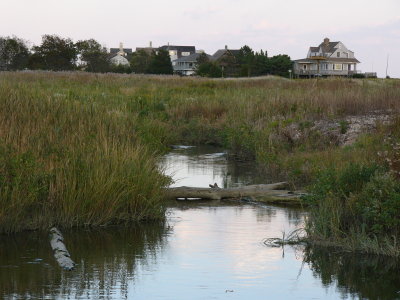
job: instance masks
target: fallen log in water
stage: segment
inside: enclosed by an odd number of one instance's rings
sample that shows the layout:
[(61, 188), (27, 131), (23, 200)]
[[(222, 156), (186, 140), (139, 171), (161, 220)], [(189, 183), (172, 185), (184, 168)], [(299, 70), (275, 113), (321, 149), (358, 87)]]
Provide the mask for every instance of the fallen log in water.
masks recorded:
[(75, 264), (70, 257), (70, 255), (68, 251), (65, 246), (63, 237), (60, 231), (55, 227), (54, 227), (50, 229), (50, 239), (51, 237), (50, 243), (54, 253), (54, 256), (56, 260), (61, 267), (66, 270), (71, 270), (74, 268)]
[(280, 183), (253, 185), (225, 189), (216, 187), (209, 188), (191, 187), (183, 187), (169, 188), (167, 191), (167, 197), (170, 199), (207, 199), (211, 200), (234, 199), (241, 199), (245, 198), (258, 201), (270, 203), (295, 203), (299, 205), (301, 193), (287, 190), (288, 185), (285, 181)]

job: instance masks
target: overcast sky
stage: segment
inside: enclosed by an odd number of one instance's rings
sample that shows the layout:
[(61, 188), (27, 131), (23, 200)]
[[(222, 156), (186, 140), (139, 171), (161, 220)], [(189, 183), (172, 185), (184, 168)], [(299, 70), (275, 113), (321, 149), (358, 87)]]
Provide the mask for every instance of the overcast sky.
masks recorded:
[(255, 50), (267, 50), (270, 55), (287, 54), (294, 60), (306, 57), (309, 46), (318, 46), (326, 36), (333, 41), (342, 41), (362, 63), (359, 67), (362, 71), (376, 71), (380, 77), (385, 76), (387, 55), (389, 55), (389, 67), (388, 74), (393, 77), (400, 77), (400, 0), (333, 0), (329, 1), (315, 0), (207, 0), (198, 1), (182, 0), (146, 0), (142, 1), (128, 0), (111, 1), (97, 0), (28, 0), (11, 1), (0, 0), (0, 36), (14, 35), (27, 40), (33, 44), (40, 44), (42, 34), (55, 34), (75, 40), (94, 38), (107, 47), (118, 47), (119, 42), (123, 42), (125, 47), (147, 46), (150, 40), (154, 46), (160, 46), (168, 43), (180, 45), (195, 45), (197, 49), (202, 49), (211, 54), (227, 45), (233, 49), (247, 44)]

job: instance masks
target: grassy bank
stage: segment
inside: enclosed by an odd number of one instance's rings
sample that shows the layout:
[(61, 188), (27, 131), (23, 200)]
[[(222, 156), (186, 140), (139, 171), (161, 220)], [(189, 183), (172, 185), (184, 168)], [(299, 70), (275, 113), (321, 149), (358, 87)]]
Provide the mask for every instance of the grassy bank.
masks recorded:
[[(233, 159), (256, 160), (272, 177), (291, 181), (294, 187), (325, 184), (318, 180), (326, 169), (335, 175), (330, 177), (332, 182), (352, 165), (368, 168), (378, 166), (371, 176), (365, 179), (366, 188), (370, 181), (386, 174), (397, 184), (386, 156), (395, 154), (385, 142), (392, 130), (387, 126), (400, 111), (400, 80), (365, 80), (343, 79), (313, 80), (287, 80), (273, 77), (233, 80), (147, 76), (73, 73), (26, 72), (20, 73), (0, 73), (0, 86), (1, 191), (0, 228), (4, 231), (43, 227), (55, 222), (67, 226), (90, 224), (96, 225), (151, 218), (163, 218), (161, 187), (166, 184), (166, 179), (159, 174), (153, 154), (167, 150), (170, 144), (208, 144), (226, 147)], [(310, 218), (310, 234), (315, 232), (315, 239), (342, 239), (346, 236), (320, 234), (317, 224), (323, 210), (334, 212), (315, 201), (312, 206), (315, 211)], [(363, 122), (372, 124), (371, 130), (352, 132)], [(353, 220), (355, 225), (365, 215), (359, 210)], [(356, 193), (364, 193), (362, 188), (345, 194), (345, 200)], [(318, 194), (317, 186), (312, 192), (319, 199), (324, 199), (325, 194)], [(339, 231), (356, 230), (351, 227), (340, 227)], [(368, 236), (374, 239), (375, 232), (369, 232)], [(360, 200), (360, 205), (369, 206)]]
[[(65, 227), (89, 225), (94, 226), (150, 219), (162, 219), (164, 215), (161, 188), (168, 182), (158, 171), (154, 154), (137, 135), (135, 128), (137, 121), (135, 116), (120, 109), (117, 99), (108, 100), (100, 83), (94, 84), (96, 76), (82, 76), (70, 74), (41, 73), (43, 74), (0, 74), (0, 232), (13, 232), (25, 229), (46, 228), (53, 224)], [(103, 82), (112, 85), (112, 81), (105, 78)], [(93, 81), (91, 87), (87, 80)]]

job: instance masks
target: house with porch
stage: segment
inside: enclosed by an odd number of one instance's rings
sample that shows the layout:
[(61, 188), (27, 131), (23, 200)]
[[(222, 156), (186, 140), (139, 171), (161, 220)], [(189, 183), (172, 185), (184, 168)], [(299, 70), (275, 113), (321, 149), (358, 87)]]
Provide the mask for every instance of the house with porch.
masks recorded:
[[(188, 56), (183, 56), (173, 61), (173, 65), (174, 73), (177, 74), (184, 76), (190, 76), (195, 74), (197, 69), (198, 63), (198, 59), (203, 52), (199, 51)], [(212, 56), (206, 54), (207, 58), (211, 61)]]
[(300, 77), (329, 76), (351, 76), (358, 73), (357, 66), (360, 61), (355, 58), (354, 52), (350, 50), (341, 42), (332, 42), (326, 37), (323, 42), (318, 47), (310, 47), (306, 58), (297, 60), (294, 61), (293, 67), (295, 76)]

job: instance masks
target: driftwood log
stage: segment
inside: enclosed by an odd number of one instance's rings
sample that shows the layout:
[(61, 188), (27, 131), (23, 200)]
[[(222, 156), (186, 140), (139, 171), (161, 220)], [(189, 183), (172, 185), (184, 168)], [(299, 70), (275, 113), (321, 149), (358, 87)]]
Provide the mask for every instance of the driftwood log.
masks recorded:
[(54, 227), (50, 229), (50, 243), (54, 253), (54, 256), (59, 265), (64, 269), (69, 271), (73, 269), (75, 265), (75, 264), (70, 257), (70, 255), (64, 243), (64, 240), (62, 235), (60, 231), (55, 227)]
[(193, 187), (184, 187), (169, 188), (167, 191), (167, 195), (169, 199), (207, 199), (212, 200), (235, 199), (247, 199), (260, 201), (270, 203), (295, 203), (299, 205), (301, 193), (287, 190), (288, 186), (287, 182), (279, 182), (281, 183), (265, 184), (253, 185), (231, 188), (225, 188), (227, 189), (216, 187), (207, 188)]

